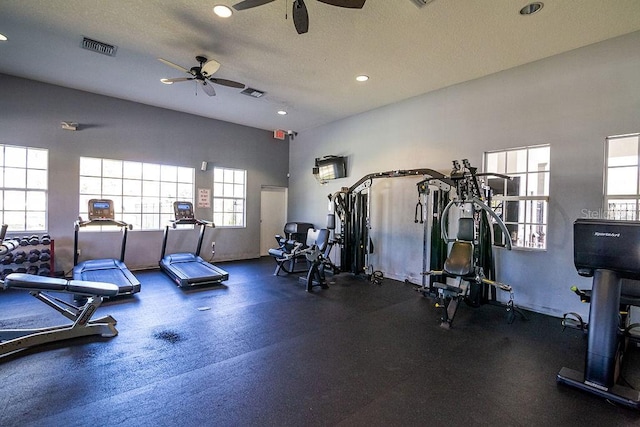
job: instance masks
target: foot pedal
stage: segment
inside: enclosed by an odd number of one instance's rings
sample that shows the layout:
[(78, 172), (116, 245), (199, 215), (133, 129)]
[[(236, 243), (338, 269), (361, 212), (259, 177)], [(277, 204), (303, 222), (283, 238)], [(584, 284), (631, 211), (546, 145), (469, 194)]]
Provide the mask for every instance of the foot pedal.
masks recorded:
[(586, 332), (589, 326), (585, 323), (580, 315), (574, 312), (570, 312), (565, 314), (564, 315), (562, 321), (563, 330), (568, 327)]

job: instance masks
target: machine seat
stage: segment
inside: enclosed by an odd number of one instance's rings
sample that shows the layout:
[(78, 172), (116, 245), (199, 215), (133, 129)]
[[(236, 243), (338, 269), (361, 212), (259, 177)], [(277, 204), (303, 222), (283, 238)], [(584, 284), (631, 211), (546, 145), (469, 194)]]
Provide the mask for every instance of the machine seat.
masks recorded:
[(444, 264), (444, 271), (455, 276), (467, 276), (474, 273), (473, 258), (473, 244), (465, 241), (456, 241), (453, 245), (448, 257)]

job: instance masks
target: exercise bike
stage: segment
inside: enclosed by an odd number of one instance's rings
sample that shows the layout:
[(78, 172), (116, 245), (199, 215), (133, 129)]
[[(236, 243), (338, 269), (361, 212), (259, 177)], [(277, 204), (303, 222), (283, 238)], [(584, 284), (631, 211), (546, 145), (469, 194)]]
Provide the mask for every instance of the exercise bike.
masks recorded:
[(617, 403), (640, 410), (640, 392), (618, 382), (620, 375), (624, 353), (630, 341), (640, 342), (637, 336), (631, 332), (640, 325), (630, 325), (628, 313), (631, 306), (640, 306), (640, 284), (634, 280), (640, 280), (640, 222), (580, 219), (574, 222), (574, 263), (579, 275), (593, 278), (592, 290), (583, 290), (573, 289), (580, 297), (583, 302), (590, 303), (589, 320), (586, 325), (579, 316), (564, 316), (563, 325), (568, 326), (574, 325), (581, 329), (589, 331), (584, 373), (564, 366), (557, 375), (557, 382), (578, 388)]

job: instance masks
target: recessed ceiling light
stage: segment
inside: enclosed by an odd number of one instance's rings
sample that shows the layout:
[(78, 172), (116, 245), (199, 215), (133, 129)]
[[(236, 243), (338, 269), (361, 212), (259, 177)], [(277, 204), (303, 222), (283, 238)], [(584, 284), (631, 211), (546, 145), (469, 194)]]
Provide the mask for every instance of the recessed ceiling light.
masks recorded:
[(6, 36), (2, 34), (0, 34), (0, 41), (6, 41), (8, 40)]
[(544, 3), (540, 2), (533, 2), (523, 7), (519, 12), (521, 15), (526, 16), (531, 15), (537, 12), (542, 9)]
[(277, 114), (282, 115), (286, 115), (288, 114), (287, 111), (283, 110), (279, 110), (278, 112), (277, 110)]
[(173, 84), (173, 82), (168, 80), (169, 79), (164, 78), (160, 80), (163, 84), (167, 84), (168, 85)]
[(360, 75), (356, 77), (356, 80), (359, 82), (364, 82), (369, 80), (369, 76), (365, 75)]
[(232, 15), (232, 11), (228, 6), (222, 5), (215, 5), (213, 9), (214, 13), (218, 16), (222, 18), (227, 18), (231, 16)]

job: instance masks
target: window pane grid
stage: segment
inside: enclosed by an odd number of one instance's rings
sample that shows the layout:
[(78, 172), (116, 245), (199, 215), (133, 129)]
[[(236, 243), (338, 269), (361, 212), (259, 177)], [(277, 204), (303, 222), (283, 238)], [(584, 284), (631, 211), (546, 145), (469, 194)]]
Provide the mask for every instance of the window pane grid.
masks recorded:
[(608, 137), (605, 142), (606, 148), (605, 164), (604, 207), (602, 214), (596, 216), (616, 220), (625, 220), (638, 221), (640, 217), (639, 213), (640, 203), (640, 171), (638, 165), (640, 165), (640, 133), (627, 135)]
[(512, 244), (516, 247), (539, 249), (546, 249), (546, 244), (550, 167), (550, 145), (540, 145), (485, 153), (485, 172), (509, 175), (511, 180), (491, 179), (487, 180), (494, 193), (492, 201), (492, 206), (505, 223), (511, 235)]
[(213, 221), (216, 227), (244, 227), (245, 223), (246, 181), (246, 171), (244, 170), (214, 167), (213, 200)]
[(48, 169), (48, 150), (28, 147), (0, 145), (0, 219), (3, 224), (8, 224), (8, 232), (17, 231), (43, 232), (47, 230)]
[(185, 200), (193, 202), (194, 168), (190, 168), (110, 159), (101, 159), (81, 157), (80, 162), (80, 204), (79, 208), (80, 216), (87, 216), (88, 202), (91, 198), (107, 198), (113, 200), (116, 218), (133, 225), (134, 230), (157, 230), (162, 228), (173, 211), (173, 202), (179, 200)]

